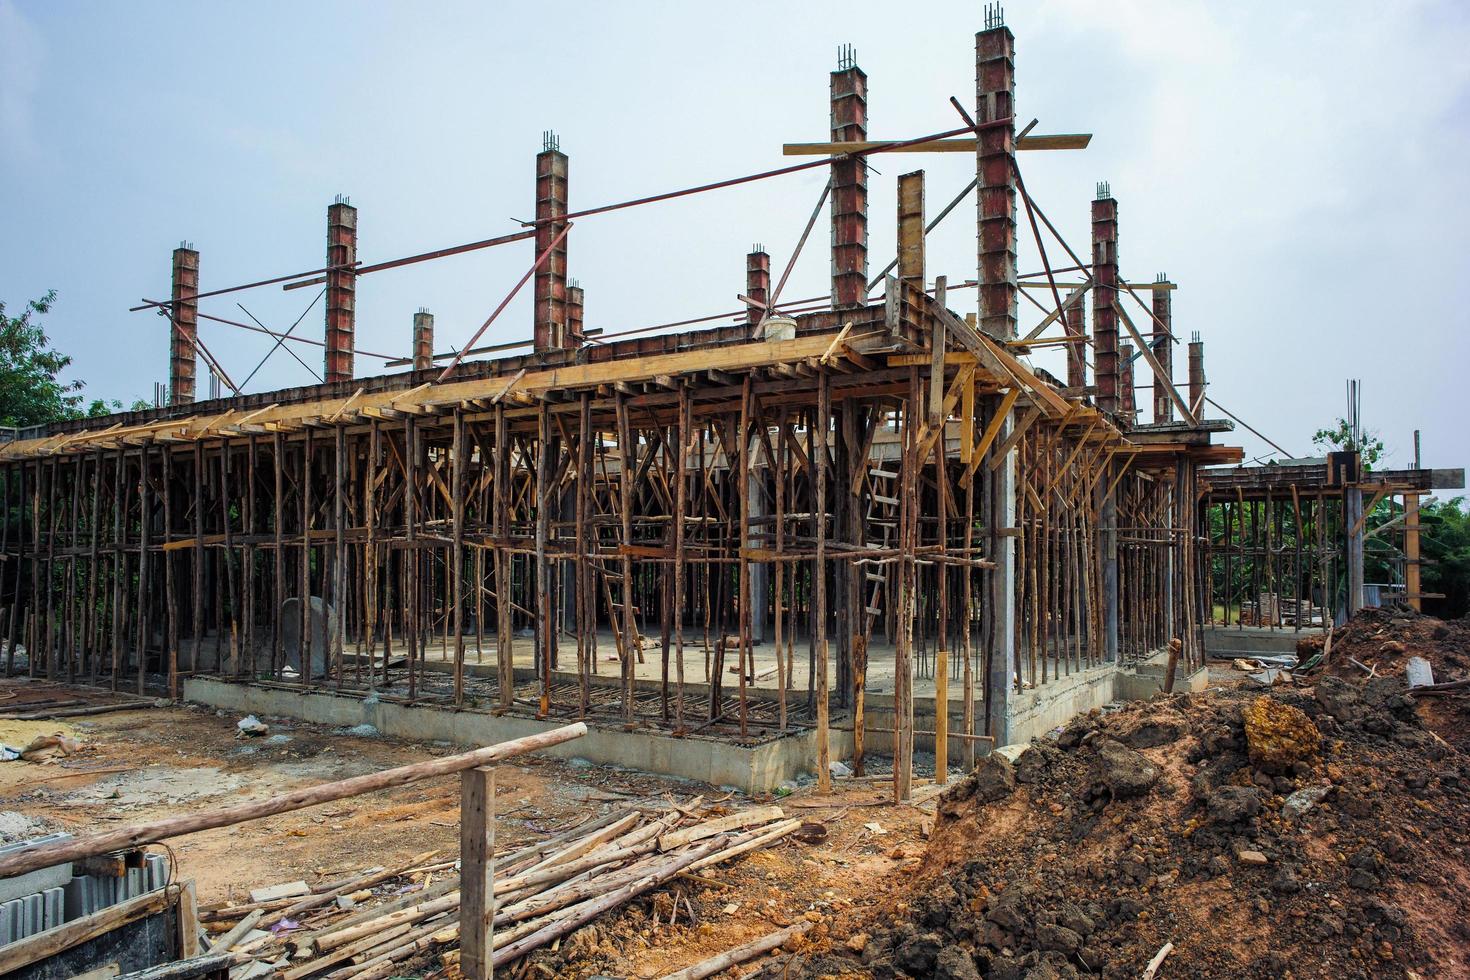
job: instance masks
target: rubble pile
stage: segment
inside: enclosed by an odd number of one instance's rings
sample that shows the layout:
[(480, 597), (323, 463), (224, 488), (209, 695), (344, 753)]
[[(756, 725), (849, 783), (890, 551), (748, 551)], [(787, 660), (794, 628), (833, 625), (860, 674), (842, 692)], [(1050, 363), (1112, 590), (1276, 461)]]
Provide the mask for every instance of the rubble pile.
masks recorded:
[[(1406, 607), (1374, 607), (1363, 610), (1333, 632), (1332, 641), (1320, 670), (1355, 683), (1372, 682), (1382, 677), (1403, 677), (1410, 658), (1423, 658), (1432, 667), (1433, 679), (1438, 685), (1470, 678), (1470, 619), (1444, 620), (1417, 613)], [(1470, 697), (1425, 696), (1418, 699), (1420, 720), (1429, 728), (1463, 752), (1470, 752)], [(1298, 642), (1298, 655), (1303, 659), (1324, 650), (1325, 636), (1318, 635)]]
[(850, 931), (869, 933), (866, 943), (834, 943), (789, 970), (809, 976), (864, 974), (884, 980), (900, 977), (978, 978), (1138, 977), (1169, 943), (1161, 977), (1463, 976), (1470, 972), (1470, 865), (1470, 760), (1421, 725), (1401, 677), (1375, 678), (1362, 685), (1328, 674), (1311, 689), (1231, 690), (1157, 697), (1111, 713), (1093, 712), (1019, 752), (997, 752), (940, 798), (938, 818), (915, 890), (891, 900), (876, 921), (852, 922)]

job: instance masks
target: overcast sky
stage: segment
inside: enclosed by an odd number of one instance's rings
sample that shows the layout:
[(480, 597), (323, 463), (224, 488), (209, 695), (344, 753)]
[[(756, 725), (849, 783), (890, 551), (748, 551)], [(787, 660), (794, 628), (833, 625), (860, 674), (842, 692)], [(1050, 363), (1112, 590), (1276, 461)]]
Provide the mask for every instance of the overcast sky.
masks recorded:
[[(339, 192), (360, 208), (360, 260), (372, 262), (514, 231), (534, 210), (534, 155), (549, 128), (570, 156), (571, 207), (587, 207), (783, 165), (782, 142), (826, 139), (828, 83), (839, 43), (851, 43), (869, 79), (870, 136), (896, 140), (955, 127), (949, 95), (974, 105), (973, 33), (981, 27), (983, 4), (807, 3), (277, 3), (223, 4), (0, 0), (0, 297), (12, 309), (54, 287), (60, 300), (45, 324), (91, 395), (132, 401), (167, 379), (167, 321), (126, 307), (168, 293), (170, 252), (183, 239), (200, 249), (203, 290), (322, 266), (326, 207)], [(1298, 456), (1311, 453), (1311, 433), (1343, 413), (1345, 378), (1363, 379), (1365, 421), (1381, 431), (1396, 465), (1412, 463), (1412, 430), (1422, 428), (1425, 466), (1470, 464), (1466, 416), (1470, 311), (1470, 5), (1458, 1), (1293, 3), (1011, 2), (1005, 16), (1017, 39), (1018, 114), (1043, 133), (1095, 133), (1087, 151), (1023, 154), (1028, 189), (1079, 254), (1088, 249), (1088, 206), (1097, 180), (1108, 180), (1119, 203), (1121, 269), (1130, 280), (1174, 279), (1176, 332), (1203, 334), (1212, 396)], [(570, 235), (570, 271), (587, 290), (587, 325), (610, 331), (736, 309), (748, 247), (760, 241), (783, 267), (826, 178), (820, 170), (581, 221)], [(358, 285), (358, 348), (406, 355), (414, 309), (436, 313), (439, 350), (464, 343), (534, 258), (530, 243), (367, 276)], [(869, 252), (874, 273), (893, 255), (895, 176), (924, 166), (932, 214), (973, 176), (974, 158), (947, 154), (872, 157)], [(931, 235), (929, 272), (962, 281), (975, 275), (973, 199)], [(203, 312), (243, 320), (237, 300), (272, 327), (288, 327), (317, 292), (272, 287), (203, 302)], [(272, 346), (270, 338), (206, 323), (200, 333), (238, 382)], [(828, 291), (825, 216), (787, 287), (790, 299)], [(303, 366), (277, 352), (248, 390), (312, 382)], [(524, 296), (490, 329), (484, 343), (529, 338), (531, 306)], [(1040, 268), (1023, 220), (1021, 270)], [(324, 316), (317, 305), (300, 330), (320, 339)], [(1248, 459), (1270, 449), (1239, 429)], [(359, 354), (358, 374), (378, 373), (381, 362)], [(951, 307), (974, 310), (972, 291), (953, 295)], [(301, 347), (301, 358), (320, 371), (321, 350)], [(1041, 316), (1023, 303), (1023, 331)]]

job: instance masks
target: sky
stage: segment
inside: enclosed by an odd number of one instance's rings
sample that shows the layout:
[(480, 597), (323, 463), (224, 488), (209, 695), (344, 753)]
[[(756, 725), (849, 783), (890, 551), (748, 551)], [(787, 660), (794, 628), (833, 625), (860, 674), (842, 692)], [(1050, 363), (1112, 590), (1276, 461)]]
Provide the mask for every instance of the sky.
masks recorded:
[[(983, 3), (798, 3), (220, 3), (0, 1), (0, 297), (10, 310), (54, 288), (59, 300), (44, 325), (90, 396), (131, 402), (167, 379), (167, 321), (127, 307), (168, 294), (171, 250), (184, 240), (199, 248), (204, 291), (324, 265), (326, 207), (340, 193), (359, 208), (359, 259), (369, 263), (512, 232), (534, 211), (534, 155), (551, 129), (570, 158), (570, 204), (575, 210), (782, 166), (781, 143), (827, 138), (829, 73), (847, 43), (869, 78), (869, 137), (900, 140), (956, 127), (950, 95), (974, 105), (974, 32), (983, 26)], [(1362, 379), (1364, 424), (1381, 432), (1392, 465), (1412, 465), (1414, 429), (1421, 429), (1424, 466), (1470, 464), (1466, 382), (1470, 344), (1470, 7), (1459, 0), (1305, 3), (1040, 0), (1007, 4), (1005, 20), (1016, 36), (1017, 115), (1041, 133), (1094, 133), (1088, 150), (1021, 154), (1027, 189), (1077, 253), (1089, 249), (1089, 202), (1104, 179), (1118, 201), (1121, 272), (1137, 283), (1164, 272), (1175, 283), (1175, 334), (1202, 334), (1212, 397), (1294, 455), (1313, 455), (1312, 434), (1345, 412), (1345, 380)], [(569, 237), (569, 271), (587, 291), (586, 326), (613, 331), (736, 310), (749, 247), (760, 242), (784, 268), (826, 179), (820, 169), (579, 221)], [(462, 346), (532, 263), (532, 244), (521, 243), (362, 277), (357, 300), (358, 349), (406, 356), (414, 310), (435, 312), (438, 350)], [(870, 157), (870, 265), (874, 273), (894, 255), (896, 176), (924, 167), (932, 215), (973, 177), (973, 157), (936, 154)], [(269, 287), (202, 301), (203, 312), (285, 328), (306, 310), (318, 291)], [(975, 277), (973, 198), (930, 235), (928, 271), (959, 281)], [(205, 322), (200, 335), (238, 382), (272, 349), (271, 338)], [(829, 288), (825, 216), (797, 262), (785, 297), (823, 296)], [(279, 351), (256, 373), (248, 392), (312, 383), (309, 370)], [(523, 293), (486, 332), (481, 344), (528, 339), (532, 309)], [(1041, 269), (1022, 214), (1020, 271)], [(315, 305), (298, 331), (321, 339), (324, 313)], [(1275, 451), (1238, 427), (1248, 460)], [(974, 310), (974, 290), (950, 294), (952, 309)], [(301, 359), (320, 372), (321, 349), (300, 346)], [(378, 374), (382, 363), (359, 353), (358, 374)], [(1033, 362), (1062, 374), (1054, 351)], [(1023, 302), (1023, 332), (1042, 315)]]

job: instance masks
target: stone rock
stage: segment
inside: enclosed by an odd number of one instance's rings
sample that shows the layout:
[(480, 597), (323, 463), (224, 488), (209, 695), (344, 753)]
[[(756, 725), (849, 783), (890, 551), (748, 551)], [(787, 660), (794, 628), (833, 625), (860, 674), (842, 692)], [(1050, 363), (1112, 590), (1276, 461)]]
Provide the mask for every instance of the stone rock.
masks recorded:
[(1282, 816), (1288, 818), (1297, 819), (1303, 816), (1314, 806), (1326, 797), (1333, 787), (1322, 785), (1306, 787), (1296, 791), (1287, 796), (1282, 807)]
[(1304, 712), (1269, 695), (1262, 695), (1243, 709), (1248, 755), (1254, 765), (1272, 772), (1289, 772), (1295, 763), (1315, 755), (1320, 748), (1321, 736), (1316, 726)]
[(952, 945), (942, 948), (935, 959), (933, 975), (937, 980), (980, 980), (980, 975), (970, 954), (963, 947)]
[(1048, 759), (1042, 750), (1034, 747), (1030, 747), (1015, 759), (1015, 766), (1016, 782), (1026, 784), (1039, 782), (1041, 778), (1047, 771), (1049, 767)]
[(922, 933), (906, 940), (896, 949), (894, 958), (897, 966), (912, 975), (918, 976), (930, 973), (934, 968), (941, 946), (938, 936), (933, 933)]
[(1104, 784), (1117, 800), (1141, 796), (1148, 792), (1159, 779), (1160, 770), (1139, 753), (1111, 738), (1095, 739), (1095, 772), (1100, 782)]
[(845, 943), (846, 948), (852, 952), (858, 954), (863, 953), (869, 942), (869, 934), (864, 932), (859, 932), (848, 937)]
[(1014, 791), (1016, 783), (1015, 770), (1012, 764), (1002, 756), (993, 754), (986, 757), (975, 771), (975, 797), (981, 803), (993, 802), (1008, 796)]
[(1262, 792), (1259, 788), (1228, 785), (1212, 791), (1206, 801), (1207, 811), (1213, 823), (1227, 824), (1241, 822), (1255, 816), (1260, 812), (1262, 804)]
[(1131, 748), (1138, 749), (1149, 748), (1172, 744), (1184, 736), (1189, 728), (1182, 719), (1176, 719), (1165, 716), (1155, 716), (1146, 720), (1122, 736), (1122, 741)]
[(1055, 950), (1069, 954), (1075, 952), (1082, 947), (1082, 938), (1074, 931), (1059, 925), (1039, 925), (1036, 931), (1036, 943), (1039, 948), (1047, 950)]
[(1023, 913), (1019, 896), (1008, 890), (992, 902), (984, 918), (1010, 933), (1020, 933), (1027, 925), (1027, 918)]
[(1340, 723), (1346, 725), (1354, 725), (1360, 723), (1366, 713), (1361, 696), (1354, 686), (1339, 678), (1328, 675), (1317, 680), (1314, 691), (1317, 702), (1328, 714)]
[(1269, 860), (1264, 853), (1254, 850), (1241, 850), (1237, 852), (1237, 858), (1241, 863), (1246, 865), (1263, 866), (1269, 864)]

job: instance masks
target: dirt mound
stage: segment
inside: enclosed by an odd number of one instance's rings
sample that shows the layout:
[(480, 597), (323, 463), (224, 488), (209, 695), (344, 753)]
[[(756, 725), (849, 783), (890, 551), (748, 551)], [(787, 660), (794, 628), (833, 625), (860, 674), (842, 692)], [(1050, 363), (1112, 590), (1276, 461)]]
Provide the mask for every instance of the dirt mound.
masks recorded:
[[(1423, 657), (1431, 664), (1436, 684), (1470, 678), (1470, 617), (1448, 621), (1416, 613), (1405, 606), (1363, 609), (1347, 623), (1333, 631), (1331, 652), (1321, 670), (1357, 684), (1383, 676), (1402, 677), (1409, 657)], [(1419, 716), (1426, 726), (1465, 753), (1470, 751), (1470, 698), (1456, 696), (1419, 699)], [(1304, 661), (1324, 648), (1324, 636), (1318, 635), (1298, 642), (1298, 655)]]
[(945, 794), (916, 890), (893, 898), (875, 920), (850, 924), (867, 942), (840, 944), (783, 969), (808, 976), (978, 978), (1137, 977), (1166, 942), (1174, 946), (1161, 977), (1466, 976), (1470, 969), (1470, 870), (1463, 851), (1470, 842), (1470, 760), (1424, 729), (1396, 677), (1361, 686), (1328, 676), (1314, 690), (1222, 691), (1173, 696), (1076, 719), (1053, 741), (1037, 741), (1010, 765), (997, 755)]
[[(1429, 661), (1434, 670), (1436, 681), (1453, 680), (1470, 674), (1470, 617), (1449, 621), (1417, 613), (1406, 606), (1364, 608), (1343, 626), (1333, 629), (1331, 653), (1327, 669), (1340, 676), (1356, 678), (1363, 676), (1363, 671), (1350, 662), (1355, 660), (1380, 674), (1401, 674), (1408, 657), (1419, 656)], [(1298, 655), (1304, 661), (1324, 648), (1324, 634), (1316, 634), (1298, 641)]]

